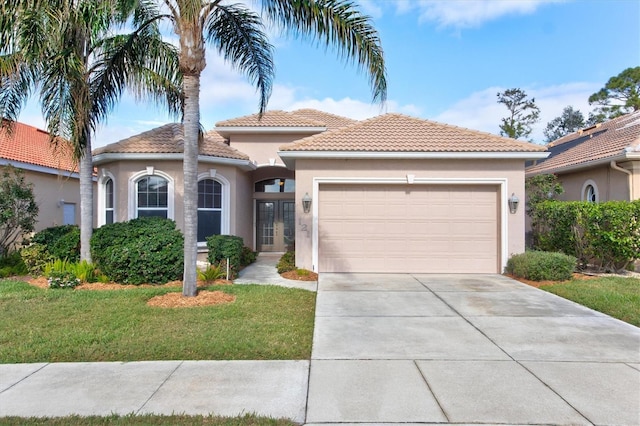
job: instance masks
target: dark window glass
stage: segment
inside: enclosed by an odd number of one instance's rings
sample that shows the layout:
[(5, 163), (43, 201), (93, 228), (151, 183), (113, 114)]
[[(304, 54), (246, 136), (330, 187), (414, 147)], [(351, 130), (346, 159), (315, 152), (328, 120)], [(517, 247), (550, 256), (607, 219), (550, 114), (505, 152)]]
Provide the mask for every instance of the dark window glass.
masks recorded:
[(198, 242), (202, 242), (206, 241), (206, 238), (213, 235), (219, 235), (221, 232), (221, 211), (209, 210), (198, 210)]
[(154, 216), (167, 218), (168, 214), (168, 181), (158, 176), (149, 176), (141, 179), (137, 182), (138, 217), (143, 217)]
[(204, 179), (198, 182), (198, 242), (205, 242), (207, 237), (214, 235), (219, 235), (221, 232), (222, 206), (222, 186), (219, 182), (212, 179)]
[(295, 192), (295, 179), (275, 178), (277, 179), (269, 179), (258, 182), (255, 185), (255, 192), (277, 193), (280, 192), (282, 193), (287, 192)]

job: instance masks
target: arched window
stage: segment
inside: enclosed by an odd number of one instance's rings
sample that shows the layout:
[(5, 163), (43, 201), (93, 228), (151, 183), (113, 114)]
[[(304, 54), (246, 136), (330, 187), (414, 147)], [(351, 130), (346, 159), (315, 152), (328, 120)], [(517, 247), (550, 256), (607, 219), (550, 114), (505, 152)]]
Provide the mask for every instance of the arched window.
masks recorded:
[(218, 235), (222, 233), (222, 221), (223, 187), (217, 180), (211, 179), (203, 179), (198, 182), (198, 242), (205, 242), (207, 237), (214, 235)]
[(168, 218), (168, 181), (162, 177), (153, 175), (140, 178), (136, 183), (136, 217), (159, 217)]
[(295, 179), (276, 178), (274, 179), (269, 179), (260, 181), (255, 184), (255, 192), (276, 193), (284, 193), (295, 192)]
[(104, 198), (105, 220), (105, 224), (110, 224), (114, 223), (114, 184), (113, 179), (107, 178), (104, 182)]
[(589, 179), (584, 183), (582, 191), (582, 200), (589, 202), (599, 202), (599, 195), (597, 186), (594, 181)]

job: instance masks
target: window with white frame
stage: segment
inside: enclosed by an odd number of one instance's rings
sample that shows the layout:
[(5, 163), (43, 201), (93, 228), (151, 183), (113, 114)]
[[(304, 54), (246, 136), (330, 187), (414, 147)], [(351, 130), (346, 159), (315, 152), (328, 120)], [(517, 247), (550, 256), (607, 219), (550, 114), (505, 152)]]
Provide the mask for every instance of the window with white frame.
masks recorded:
[(153, 175), (151, 176), (145, 176), (137, 180), (136, 185), (136, 217), (157, 217), (168, 218), (168, 198), (169, 188), (168, 181), (160, 176)]
[(114, 184), (113, 179), (107, 178), (104, 182), (104, 198), (105, 220), (105, 224), (110, 224), (114, 223)]
[(222, 233), (222, 213), (223, 187), (221, 183), (213, 179), (208, 178), (199, 180), (198, 185), (198, 242), (205, 242), (207, 237), (214, 235), (218, 235)]
[(582, 191), (582, 200), (584, 201), (591, 202), (596, 203), (594, 202), (599, 202), (599, 195), (597, 186), (594, 181), (589, 179), (584, 183)]

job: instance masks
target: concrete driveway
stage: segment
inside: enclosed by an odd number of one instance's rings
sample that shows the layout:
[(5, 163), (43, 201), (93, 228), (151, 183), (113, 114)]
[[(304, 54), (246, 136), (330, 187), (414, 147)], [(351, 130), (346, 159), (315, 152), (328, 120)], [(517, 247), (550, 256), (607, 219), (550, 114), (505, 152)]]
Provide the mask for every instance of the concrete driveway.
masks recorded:
[(498, 275), (411, 275), (321, 274), (319, 278), (315, 330), (309, 382), (306, 424), (339, 423), (430, 423), (640, 425), (640, 329), (547, 293)]

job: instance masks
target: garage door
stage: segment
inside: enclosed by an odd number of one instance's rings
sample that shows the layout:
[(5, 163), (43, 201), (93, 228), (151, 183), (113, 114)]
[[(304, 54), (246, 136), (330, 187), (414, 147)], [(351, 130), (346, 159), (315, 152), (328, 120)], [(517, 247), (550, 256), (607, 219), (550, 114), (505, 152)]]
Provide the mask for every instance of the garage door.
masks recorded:
[(319, 197), (318, 248), (319, 272), (379, 272), (450, 273), (499, 273), (498, 187), (490, 185), (387, 185), (325, 184), (320, 186)]

